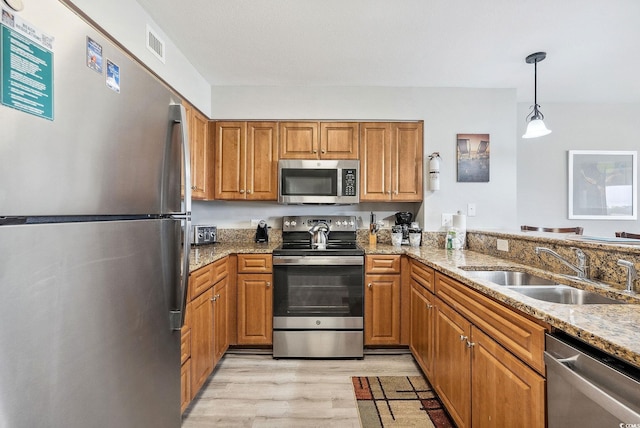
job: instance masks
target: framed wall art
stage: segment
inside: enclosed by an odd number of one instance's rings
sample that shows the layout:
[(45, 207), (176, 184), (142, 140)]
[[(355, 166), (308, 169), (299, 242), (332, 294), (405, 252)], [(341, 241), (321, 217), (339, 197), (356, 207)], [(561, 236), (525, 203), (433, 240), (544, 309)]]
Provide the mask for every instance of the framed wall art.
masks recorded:
[(577, 219), (637, 220), (637, 151), (597, 151), (573, 150), (568, 152), (568, 219)]
[(490, 174), (490, 138), (489, 134), (457, 134), (457, 182), (489, 182)]

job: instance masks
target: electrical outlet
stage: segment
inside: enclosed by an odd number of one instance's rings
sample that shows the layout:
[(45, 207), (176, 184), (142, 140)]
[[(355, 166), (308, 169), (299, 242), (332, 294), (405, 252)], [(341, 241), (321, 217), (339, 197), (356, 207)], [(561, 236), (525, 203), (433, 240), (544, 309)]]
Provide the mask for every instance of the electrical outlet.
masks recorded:
[(501, 239), (497, 239), (497, 250), (502, 251), (508, 252), (509, 250), (508, 240)]
[(251, 219), (251, 226), (253, 227), (257, 227), (260, 221), (260, 219)]
[(476, 204), (474, 203), (468, 203), (467, 206), (467, 216), (471, 217), (476, 216)]
[(452, 226), (453, 214), (447, 213), (442, 213), (441, 216), (441, 226), (446, 227), (450, 227)]

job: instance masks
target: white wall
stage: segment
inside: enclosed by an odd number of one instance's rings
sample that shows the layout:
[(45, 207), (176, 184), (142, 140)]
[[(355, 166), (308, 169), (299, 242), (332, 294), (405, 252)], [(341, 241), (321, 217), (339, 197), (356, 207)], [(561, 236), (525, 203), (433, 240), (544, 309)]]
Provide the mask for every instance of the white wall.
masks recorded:
[[(197, 71), (160, 28), (137, 2), (129, 0), (110, 0), (106, 1), (86, 0), (66, 0), (79, 8), (148, 67), (175, 89), (178, 93), (199, 109), (206, 115), (210, 115), (211, 106), (210, 85)], [(164, 64), (151, 53), (146, 47), (146, 27), (147, 23), (162, 37), (166, 48), (166, 63)]]
[[(454, 213), (458, 210), (465, 210), (468, 202), (477, 204), (477, 216), (467, 220), (468, 228), (491, 228), (516, 227), (516, 95), (514, 90), (502, 89), (345, 87), (213, 87), (211, 92), (212, 102), (212, 119), (285, 119), (424, 120), (425, 172), (429, 154), (437, 150), (441, 156), (441, 190), (436, 192), (425, 190), (424, 204), (395, 204), (371, 203), (348, 207), (301, 207), (281, 206), (274, 203), (247, 203), (214, 201), (194, 204), (194, 223), (210, 222), (223, 227), (247, 227), (251, 218), (268, 218), (274, 225), (282, 215), (322, 213), (360, 215), (368, 224), (369, 212), (373, 210), (381, 217), (389, 217), (395, 211), (409, 210), (418, 215), (418, 221), (425, 230), (439, 230), (441, 213)], [(491, 140), (491, 177), (489, 183), (456, 183), (456, 133), (489, 133)]]
[[(547, 136), (530, 140), (520, 139), (518, 150), (518, 223), (553, 227), (570, 226), (583, 226), (585, 235), (613, 237), (615, 231), (634, 231), (640, 234), (640, 222), (636, 220), (568, 220), (568, 150), (640, 150), (640, 142), (638, 135), (638, 118), (640, 118), (640, 104), (590, 104), (546, 103), (540, 107), (545, 116), (545, 122), (552, 133)], [(529, 104), (518, 104), (518, 135), (524, 134), (525, 124), (524, 119), (529, 111)]]

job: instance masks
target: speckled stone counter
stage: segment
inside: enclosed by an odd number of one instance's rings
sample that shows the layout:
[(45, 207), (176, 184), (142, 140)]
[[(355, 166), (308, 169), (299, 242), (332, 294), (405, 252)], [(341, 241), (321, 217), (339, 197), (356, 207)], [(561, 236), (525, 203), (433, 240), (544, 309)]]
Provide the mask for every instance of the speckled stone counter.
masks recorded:
[(189, 264), (189, 271), (192, 272), (230, 254), (249, 253), (271, 253), (281, 243), (277, 242), (271, 242), (262, 244), (251, 242), (233, 242), (231, 243), (221, 243), (208, 245), (192, 246), (190, 253)]
[[(371, 246), (358, 239), (366, 254), (404, 254), (452, 277), (474, 289), (565, 332), (579, 338), (597, 348), (614, 355), (640, 368), (640, 294), (629, 295), (622, 293), (618, 284), (610, 286), (571, 281), (567, 277), (551, 272), (564, 272), (561, 267), (531, 256), (534, 246), (542, 244), (567, 255), (572, 241), (531, 234), (481, 232), (468, 234), (468, 245), (474, 250), (446, 251), (439, 245), (433, 245), (437, 238), (422, 240), (428, 245), (415, 248), (406, 246), (396, 247), (383, 243)], [(581, 288), (632, 302), (624, 305), (571, 305), (550, 303), (534, 299), (484, 280), (471, 278), (462, 267), (484, 269), (523, 270), (538, 276), (549, 278)], [(241, 253), (270, 253), (280, 244), (279, 240), (264, 245), (246, 241), (192, 247), (190, 255), (190, 272), (230, 254)], [(604, 273), (612, 258), (620, 257), (635, 260), (640, 256), (640, 247), (635, 246), (628, 250), (596, 243), (581, 243), (580, 247), (589, 253), (604, 279), (615, 279), (619, 281), (621, 277)], [(510, 251), (504, 254), (495, 250), (495, 239), (509, 239)]]
[[(568, 281), (566, 277), (543, 270), (481, 253), (467, 250), (455, 251), (426, 247), (412, 248), (378, 244), (374, 247), (363, 246), (367, 254), (405, 254), (495, 299), (549, 324), (569, 334), (577, 337), (597, 348), (614, 355), (640, 368), (640, 295), (629, 296), (616, 288)], [(593, 291), (597, 291), (610, 297), (626, 300), (632, 303), (622, 305), (618, 304), (572, 305), (551, 303), (535, 299), (484, 280), (471, 278), (462, 267), (484, 269), (523, 270), (541, 277), (545, 277)]]

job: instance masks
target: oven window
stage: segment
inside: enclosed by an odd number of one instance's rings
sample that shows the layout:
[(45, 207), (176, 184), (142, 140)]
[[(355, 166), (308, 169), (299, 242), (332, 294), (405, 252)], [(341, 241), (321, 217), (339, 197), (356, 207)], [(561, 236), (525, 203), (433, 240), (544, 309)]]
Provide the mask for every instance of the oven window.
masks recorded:
[(274, 266), (274, 316), (293, 317), (297, 316), (358, 317), (363, 315), (363, 266)]
[(281, 194), (289, 196), (337, 196), (337, 169), (302, 169), (288, 168), (282, 170)]

